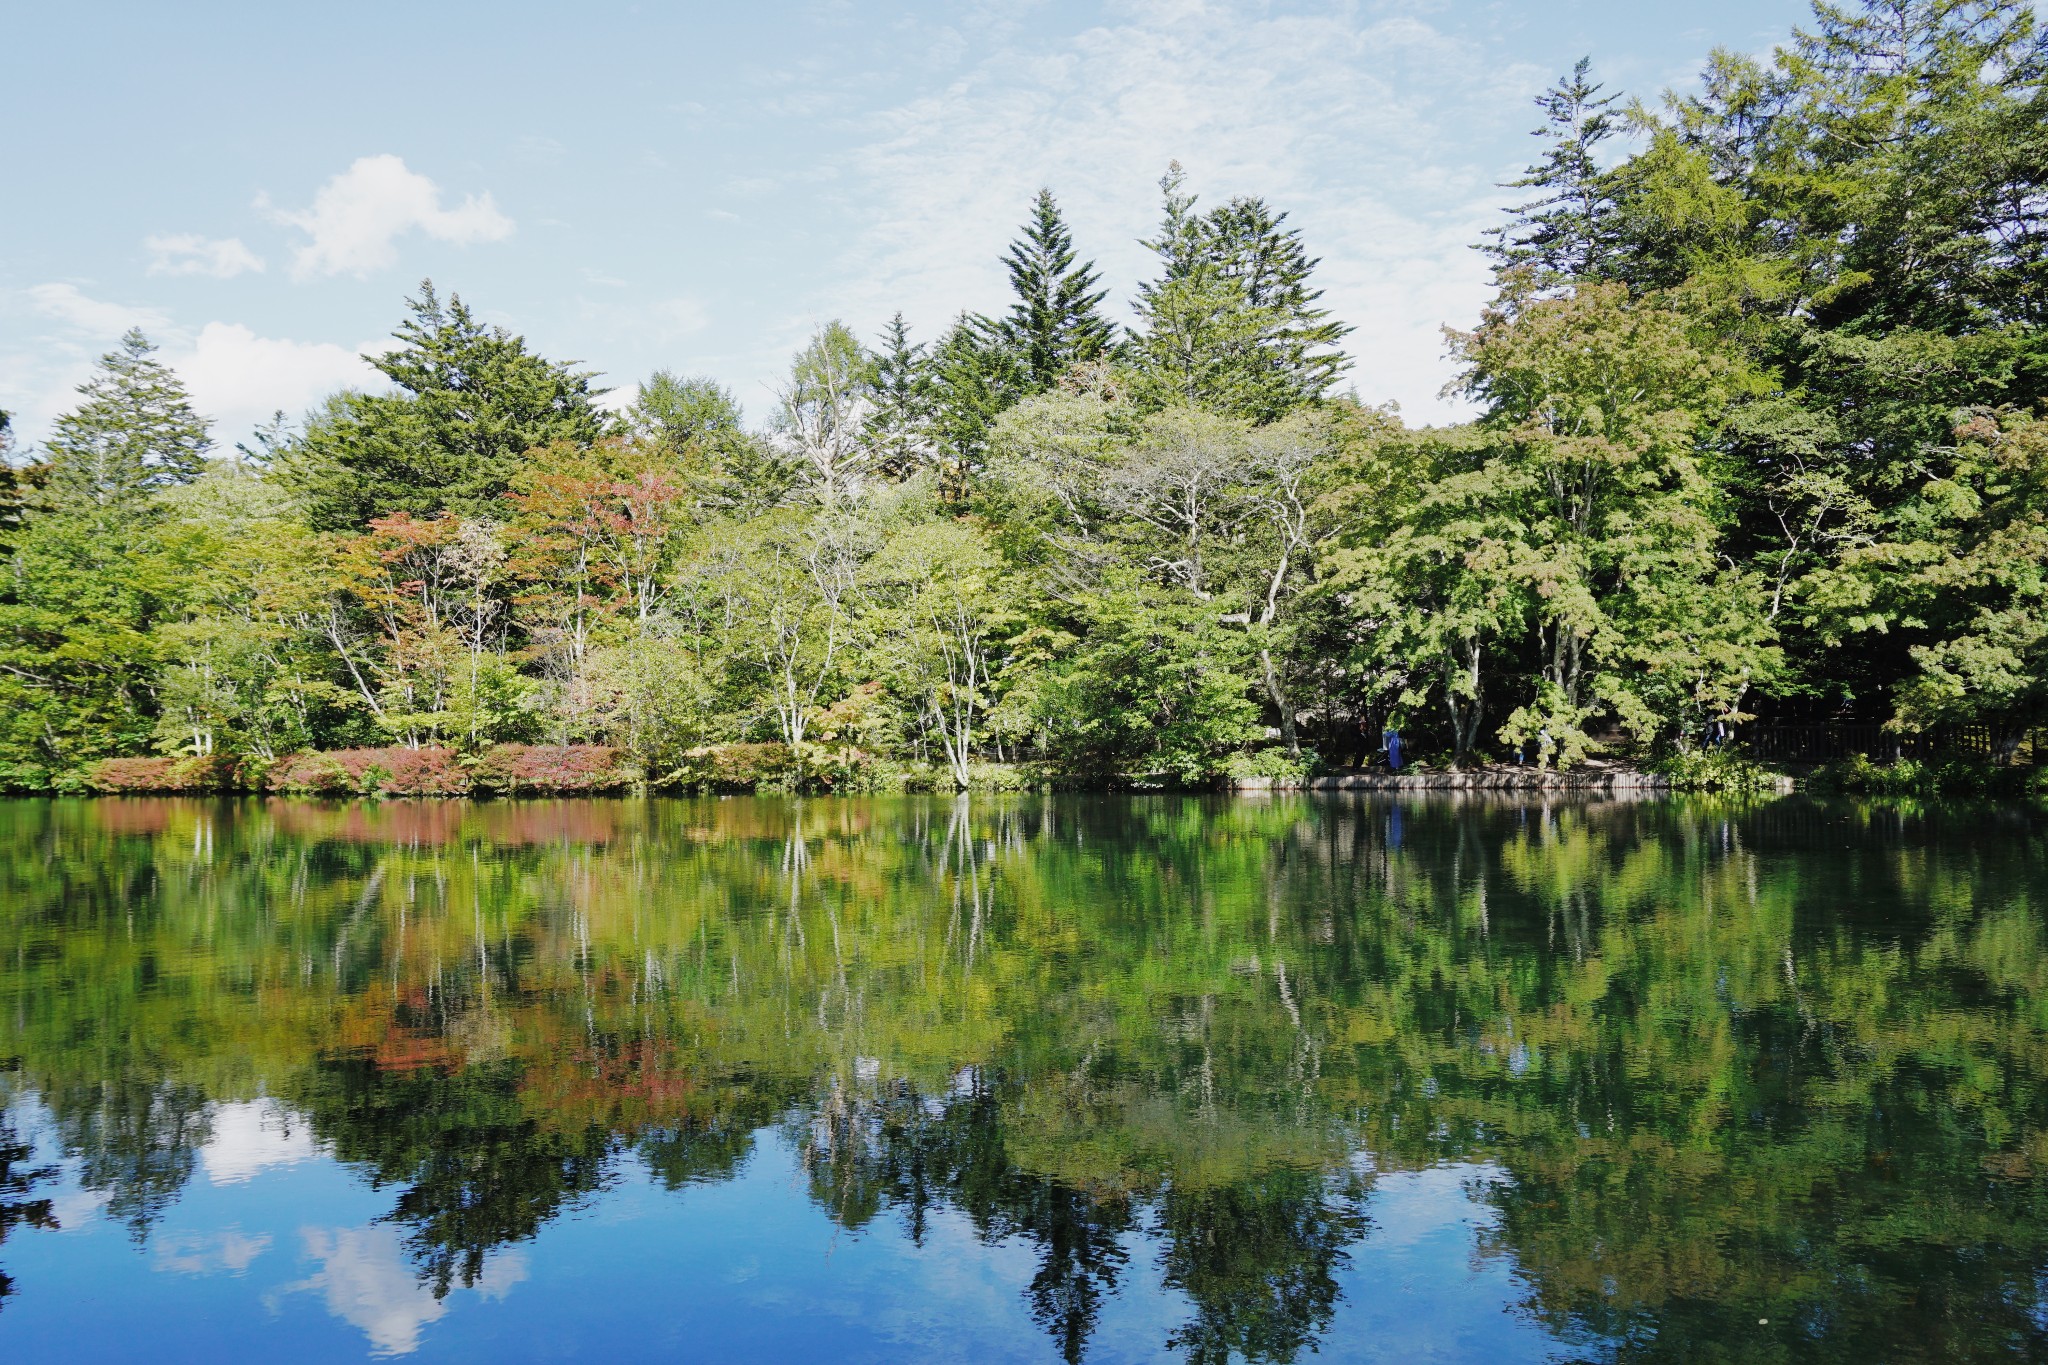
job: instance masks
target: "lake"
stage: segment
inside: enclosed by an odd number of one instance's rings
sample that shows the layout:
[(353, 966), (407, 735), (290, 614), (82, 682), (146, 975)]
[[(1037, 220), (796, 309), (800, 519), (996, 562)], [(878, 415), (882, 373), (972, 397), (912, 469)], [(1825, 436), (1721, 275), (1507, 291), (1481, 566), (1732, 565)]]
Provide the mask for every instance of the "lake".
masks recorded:
[(1239, 799), (1070, 797), (457, 803), (126, 800), (0, 802), (0, 1359), (69, 1360), (682, 1358), (706, 1361), (1924, 1361), (2048, 1359), (2048, 825), (2037, 808), (1830, 803), (1813, 799), (1459, 800), (1332, 794)]

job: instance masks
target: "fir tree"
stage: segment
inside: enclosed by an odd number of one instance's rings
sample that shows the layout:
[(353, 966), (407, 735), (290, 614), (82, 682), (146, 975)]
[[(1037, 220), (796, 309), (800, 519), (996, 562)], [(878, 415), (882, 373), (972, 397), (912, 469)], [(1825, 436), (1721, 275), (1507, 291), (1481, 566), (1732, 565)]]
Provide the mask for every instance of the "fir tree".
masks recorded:
[(1129, 345), (1140, 399), (1151, 404), (1196, 403), (1264, 422), (1322, 397), (1347, 363), (1337, 345), (1350, 330), (1315, 304), (1322, 294), (1308, 283), (1317, 261), (1307, 255), (1299, 234), (1258, 198), (1236, 198), (1208, 215), (1198, 214), (1177, 161), (1162, 179), (1163, 217), (1158, 236), (1145, 243), (1160, 258), (1161, 277), (1140, 287), (1138, 310), (1145, 323)]
[(989, 432), (997, 417), (1024, 396), (1028, 379), (1018, 352), (1009, 343), (1000, 325), (981, 315), (963, 313), (938, 344), (931, 359), (933, 382), (933, 428), (940, 445), (938, 455), (942, 493), (953, 501), (963, 498), (985, 458)]
[(1017, 300), (1001, 326), (1006, 340), (1016, 349), (1030, 392), (1049, 390), (1072, 365), (1099, 358), (1111, 344), (1115, 329), (1098, 311), (1107, 291), (1096, 287), (1100, 279), (1092, 261), (1076, 265), (1072, 237), (1050, 189), (1039, 190), (1021, 238), (1012, 242), (1004, 259)]
[(883, 334), (876, 356), (875, 408), (868, 421), (868, 439), (876, 453), (876, 469), (887, 478), (902, 479), (932, 464), (938, 448), (933, 431), (934, 384), (926, 346), (912, 343), (902, 312), (895, 313)]
[(1207, 252), (1221, 275), (1237, 285), (1248, 308), (1264, 319), (1263, 349), (1277, 392), (1304, 402), (1324, 394), (1347, 364), (1339, 345), (1352, 328), (1332, 319), (1328, 310), (1317, 306), (1323, 291), (1309, 287), (1310, 275), (1320, 261), (1307, 255), (1299, 229), (1286, 227), (1286, 213), (1274, 213), (1262, 198), (1238, 197), (1211, 213), (1206, 220)]
[(459, 295), (442, 302), (431, 281), (423, 281), (419, 297), (407, 301), (411, 314), (394, 334), (400, 345), (371, 362), (399, 388), (396, 394), (339, 394), (312, 417), (281, 471), (306, 501), (313, 524), (321, 529), (355, 529), (372, 518), (402, 511), (423, 516), (446, 510), (487, 519), (502, 515), (501, 499), (526, 453), (562, 441), (585, 444), (609, 432), (612, 424), (594, 401), (607, 391), (590, 387), (593, 375), (531, 353), (523, 338), (477, 321)]
[(1538, 287), (1548, 289), (1572, 281), (1606, 278), (1611, 252), (1609, 225), (1615, 209), (1612, 185), (1597, 163), (1596, 149), (1617, 131), (1616, 120), (1607, 111), (1619, 95), (1601, 95), (1602, 87), (1589, 76), (1590, 58), (1581, 58), (1567, 76), (1534, 101), (1544, 114), (1544, 125), (1531, 134), (1551, 139), (1544, 157), (1506, 188), (1538, 189), (1542, 196), (1511, 210), (1511, 222), (1486, 234), (1492, 240), (1481, 248), (1494, 257), (1498, 275), (1517, 270), (1532, 271)]
[(204, 470), (211, 443), (207, 422), (193, 410), (185, 387), (172, 370), (153, 357), (156, 349), (138, 329), (125, 334), (118, 349), (100, 358), (98, 373), (77, 389), (83, 400), (76, 409), (59, 418), (47, 446), (47, 500), (56, 509), (68, 512), (114, 513), (124, 518), (138, 512), (156, 490), (192, 481)]

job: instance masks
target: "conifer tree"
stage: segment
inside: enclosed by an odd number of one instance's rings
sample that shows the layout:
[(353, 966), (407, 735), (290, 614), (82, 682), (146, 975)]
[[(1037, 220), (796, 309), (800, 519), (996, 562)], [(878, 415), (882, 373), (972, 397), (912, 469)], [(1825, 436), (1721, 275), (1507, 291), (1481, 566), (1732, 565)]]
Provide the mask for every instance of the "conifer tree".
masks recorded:
[(156, 349), (139, 330), (129, 330), (116, 350), (101, 357), (96, 375), (77, 388), (83, 402), (57, 420), (47, 446), (47, 499), (54, 508), (70, 512), (135, 514), (158, 489), (189, 482), (203, 472), (212, 443), (206, 420), (194, 412), (184, 385), (170, 368), (154, 358)]
[(875, 359), (875, 407), (869, 419), (868, 439), (876, 454), (876, 470), (887, 478), (902, 479), (931, 464), (938, 447), (933, 432), (933, 378), (925, 344), (910, 342), (908, 325), (899, 310), (886, 326)]
[(1108, 291), (1096, 287), (1100, 279), (1093, 262), (1076, 263), (1071, 233), (1049, 188), (1041, 188), (1034, 201), (1031, 219), (1024, 225), (1022, 237), (1012, 242), (1004, 259), (1017, 300), (1001, 325), (1006, 341), (1016, 349), (1030, 393), (1049, 390), (1072, 365), (1099, 358), (1113, 341), (1114, 327), (1100, 315), (1100, 306)]
[(1609, 224), (1616, 208), (1610, 179), (1597, 164), (1596, 149), (1618, 130), (1609, 108), (1619, 95), (1602, 95), (1603, 87), (1590, 77), (1590, 58), (1581, 58), (1570, 73), (1536, 99), (1545, 121), (1532, 135), (1551, 139), (1543, 158), (1506, 187), (1538, 190), (1541, 196), (1511, 210), (1511, 222), (1486, 234), (1492, 240), (1481, 248), (1495, 258), (1497, 274), (1519, 269), (1532, 272), (1539, 288), (1549, 289), (1573, 281), (1606, 278), (1610, 253)]
[(942, 493), (953, 500), (963, 497), (985, 457), (990, 429), (997, 418), (1024, 395), (1028, 379), (1018, 352), (1009, 344), (1001, 325), (977, 314), (962, 314), (941, 340), (931, 357), (933, 428), (941, 447), (939, 454)]
[(1238, 197), (1211, 213), (1206, 220), (1207, 251), (1222, 276), (1237, 285), (1249, 310), (1265, 319), (1263, 350), (1282, 394), (1290, 391), (1303, 401), (1323, 394), (1347, 364), (1339, 346), (1352, 328), (1332, 319), (1328, 310), (1317, 306), (1323, 291), (1309, 287), (1310, 276), (1320, 259), (1308, 257), (1299, 229), (1286, 227), (1287, 213), (1274, 213), (1262, 198)]
[(1308, 286), (1316, 260), (1307, 255), (1298, 229), (1292, 229), (1260, 199), (1238, 197), (1208, 215), (1195, 212), (1196, 198), (1185, 191), (1185, 173), (1176, 161), (1161, 180), (1164, 213), (1158, 235), (1146, 243), (1161, 260), (1161, 277), (1140, 287), (1138, 310), (1145, 323), (1128, 346), (1140, 398), (1151, 404), (1194, 403), (1264, 422), (1322, 397), (1347, 363), (1337, 345), (1350, 329), (1315, 305), (1322, 292)]
[(408, 303), (411, 313), (393, 335), (400, 345), (371, 361), (400, 391), (392, 394), (339, 394), (311, 419), (284, 464), (283, 477), (304, 497), (313, 524), (320, 529), (356, 529), (372, 518), (401, 511), (424, 516), (447, 510), (488, 519), (502, 514), (501, 499), (526, 452), (561, 441), (587, 443), (607, 433), (612, 423), (594, 403), (606, 390), (591, 387), (592, 374), (532, 353), (523, 338), (478, 321), (458, 294), (443, 302), (429, 279)]

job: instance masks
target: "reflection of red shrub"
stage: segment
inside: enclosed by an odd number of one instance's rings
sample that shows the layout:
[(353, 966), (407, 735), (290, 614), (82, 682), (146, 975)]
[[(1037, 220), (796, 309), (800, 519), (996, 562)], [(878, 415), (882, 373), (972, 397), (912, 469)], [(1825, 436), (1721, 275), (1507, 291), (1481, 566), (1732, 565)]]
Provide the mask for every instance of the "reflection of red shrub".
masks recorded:
[(265, 804), (279, 831), (296, 838), (335, 840), (348, 843), (438, 846), (453, 843), (460, 835), (469, 810), (466, 806), (431, 800), (405, 800), (375, 804), (353, 802), (337, 805), (274, 798)]
[(174, 815), (193, 810), (196, 803), (186, 800), (143, 797), (129, 797), (94, 802), (89, 808), (88, 818), (93, 829), (112, 835), (159, 835), (170, 829)]
[(261, 772), (244, 772), (244, 760), (233, 757), (170, 756), (141, 758), (112, 758), (98, 761), (86, 771), (87, 784), (98, 792), (116, 793), (220, 792), (239, 789), (261, 779)]
[(466, 794), (472, 785), (456, 754), (449, 749), (392, 747), (373, 749), (354, 749), (295, 755), (280, 759), (271, 771), (268, 786), (275, 791), (329, 795), (453, 796)]
[(501, 744), (483, 753), (471, 767), (476, 789), (512, 795), (524, 793), (550, 793), (567, 794), (617, 790), (628, 786), (633, 778), (618, 750), (609, 747), (584, 745), (561, 746)]

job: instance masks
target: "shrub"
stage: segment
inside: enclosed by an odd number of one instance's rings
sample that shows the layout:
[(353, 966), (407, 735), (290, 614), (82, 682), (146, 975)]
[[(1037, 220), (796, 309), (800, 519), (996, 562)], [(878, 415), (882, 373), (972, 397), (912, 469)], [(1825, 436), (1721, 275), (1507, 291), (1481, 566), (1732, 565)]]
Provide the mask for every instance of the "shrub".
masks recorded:
[(470, 765), (471, 778), (477, 791), (516, 795), (521, 793), (578, 794), (620, 790), (631, 785), (636, 777), (621, 751), (607, 746), (585, 745), (554, 746), (546, 745), (500, 744), (487, 750)]
[(320, 795), (457, 796), (469, 793), (472, 781), (454, 751), (448, 749), (394, 747), (342, 750), (289, 756), (278, 761), (269, 774), (269, 790)]
[(796, 756), (788, 746), (780, 743), (734, 743), (699, 747), (686, 751), (676, 769), (660, 779), (658, 785), (698, 791), (738, 792), (792, 788), (797, 770)]
[(171, 756), (104, 759), (90, 765), (84, 772), (84, 787), (99, 793), (197, 793), (241, 790), (261, 785), (265, 764), (259, 759), (234, 756)]
[(1274, 746), (1255, 751), (1231, 755), (1226, 766), (1226, 775), (1234, 779), (1269, 778), (1279, 781), (1303, 781), (1316, 775), (1323, 768), (1316, 752), (1304, 749), (1297, 753), (1291, 753), (1283, 747)]
[(46, 791), (56, 785), (56, 777), (47, 768), (37, 764), (0, 761), (0, 792), (17, 793)]
[(1648, 764), (1650, 771), (1666, 778), (1675, 790), (1761, 793), (1775, 791), (1780, 783), (1780, 775), (1742, 753), (1727, 749), (1703, 749), (1669, 753)]
[[(970, 790), (978, 792), (1026, 792), (1051, 790), (1051, 778), (1042, 765), (1027, 763), (971, 763), (969, 769)], [(951, 790), (953, 785), (948, 775), (946, 789)]]
[(1825, 765), (1811, 776), (1808, 786), (1816, 791), (1895, 796), (1978, 796), (2015, 797), (2048, 790), (2048, 773), (1969, 760), (1904, 759), (1880, 764), (1861, 754)]

